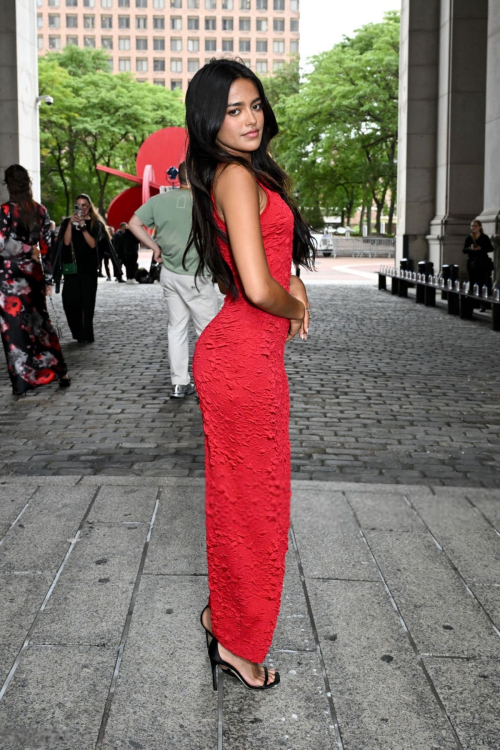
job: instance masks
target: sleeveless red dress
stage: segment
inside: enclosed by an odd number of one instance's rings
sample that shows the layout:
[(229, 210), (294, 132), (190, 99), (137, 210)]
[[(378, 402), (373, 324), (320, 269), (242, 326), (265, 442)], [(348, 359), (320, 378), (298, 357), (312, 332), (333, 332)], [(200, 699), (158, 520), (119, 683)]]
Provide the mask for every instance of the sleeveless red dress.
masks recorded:
[[(291, 491), (290, 486), (289, 399), (287, 378), (284, 365), (284, 348), (289, 326), (289, 320), (268, 313), (252, 305), (245, 296), (230, 247), (219, 240), (220, 251), (233, 272), (239, 293), (237, 300), (227, 296), (220, 312), (205, 329), (197, 342), (193, 363), (193, 373), (203, 418), (206, 454), (206, 528), (210, 599), (213, 633), (223, 646), (240, 657), (259, 663), (264, 660), (271, 644), (279, 612), (288, 543)], [(265, 188), (267, 204), (261, 215), (261, 227), (268, 265), (273, 278), (288, 291), (291, 271), (294, 221), (293, 213), (278, 194)], [(225, 230), (225, 226), (215, 212), (217, 223)]]

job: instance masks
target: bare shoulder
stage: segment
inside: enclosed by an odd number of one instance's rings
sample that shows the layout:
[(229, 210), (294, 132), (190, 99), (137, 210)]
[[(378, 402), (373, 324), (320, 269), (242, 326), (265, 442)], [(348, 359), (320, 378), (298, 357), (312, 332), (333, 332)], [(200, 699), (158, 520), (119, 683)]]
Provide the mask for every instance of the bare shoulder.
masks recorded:
[(222, 201), (229, 196), (234, 195), (258, 195), (258, 186), (255, 178), (248, 169), (239, 164), (230, 164), (220, 168), (215, 177), (213, 188), (215, 197), (217, 201)]

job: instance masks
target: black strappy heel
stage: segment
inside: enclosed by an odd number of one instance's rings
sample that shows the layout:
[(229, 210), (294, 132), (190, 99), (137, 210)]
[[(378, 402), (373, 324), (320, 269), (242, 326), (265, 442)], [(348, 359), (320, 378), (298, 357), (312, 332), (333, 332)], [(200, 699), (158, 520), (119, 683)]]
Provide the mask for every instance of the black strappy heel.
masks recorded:
[(208, 604), (203, 610), (200, 616), (200, 621), (201, 625), (205, 631), (207, 647), (207, 649), (209, 648), (210, 644), (209, 638), (213, 638), (214, 637), (212, 632), (207, 628), (205, 626), (203, 622), (203, 615), (205, 611), (209, 608)]
[(216, 692), (218, 688), (217, 667), (225, 667), (224, 674), (230, 674), (238, 679), (248, 690), (267, 690), (277, 686), (280, 682), (280, 676), (276, 670), (274, 682), (268, 683), (269, 675), (268, 669), (264, 664), (265, 677), (264, 684), (260, 686), (253, 686), (248, 683), (236, 668), (221, 658), (218, 649), (218, 640), (213, 636), (209, 648), (209, 655), (211, 663), (213, 682), (213, 688)]

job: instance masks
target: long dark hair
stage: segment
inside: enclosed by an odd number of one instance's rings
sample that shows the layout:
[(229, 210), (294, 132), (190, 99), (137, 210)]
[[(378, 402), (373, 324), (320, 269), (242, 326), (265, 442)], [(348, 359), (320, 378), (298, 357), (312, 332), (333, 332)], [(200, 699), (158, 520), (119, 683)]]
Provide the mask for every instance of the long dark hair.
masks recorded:
[[(238, 163), (250, 171), (258, 181), (281, 196), (294, 214), (293, 263), (312, 269), (314, 262), (314, 247), (309, 228), (290, 195), (290, 179), (273, 159), (269, 151), (270, 142), (278, 133), (277, 121), (258, 77), (242, 63), (229, 59), (213, 59), (195, 74), (188, 87), (186, 98), (186, 119), (189, 138), (186, 160), (188, 177), (193, 194), (192, 228), (186, 252), (194, 244), (199, 256), (197, 275), (202, 274), (205, 269), (220, 279), (234, 297), (238, 294), (232, 271), (221, 255), (218, 247), (217, 238), (227, 242), (227, 236), (216, 224), (212, 199), (212, 187), (217, 168), (221, 164)], [(254, 83), (258, 91), (264, 116), (263, 136), (259, 148), (252, 153), (251, 164), (241, 157), (233, 155), (217, 145), (217, 137), (226, 116), (229, 92), (232, 83), (238, 79), (246, 79)]]
[(11, 164), (5, 171), (5, 176), (4, 183), (7, 187), (11, 202), (16, 203), (19, 209), (19, 218), (21, 222), (29, 232), (38, 224), (37, 203), (34, 201), (32, 193), (32, 183), (28, 171), (22, 166), (18, 164)]

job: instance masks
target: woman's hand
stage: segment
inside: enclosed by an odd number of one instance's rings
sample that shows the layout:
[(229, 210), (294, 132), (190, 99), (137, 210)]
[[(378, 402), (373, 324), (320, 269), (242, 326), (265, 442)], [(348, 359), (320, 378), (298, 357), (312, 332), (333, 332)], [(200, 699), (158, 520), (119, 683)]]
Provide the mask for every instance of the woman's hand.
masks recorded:
[(302, 302), (306, 311), (302, 320), (291, 320), (289, 332), (286, 342), (292, 340), (297, 333), (302, 340), (306, 340), (309, 326), (309, 302), (304, 284), (299, 277), (292, 275), (290, 279), (290, 294)]

